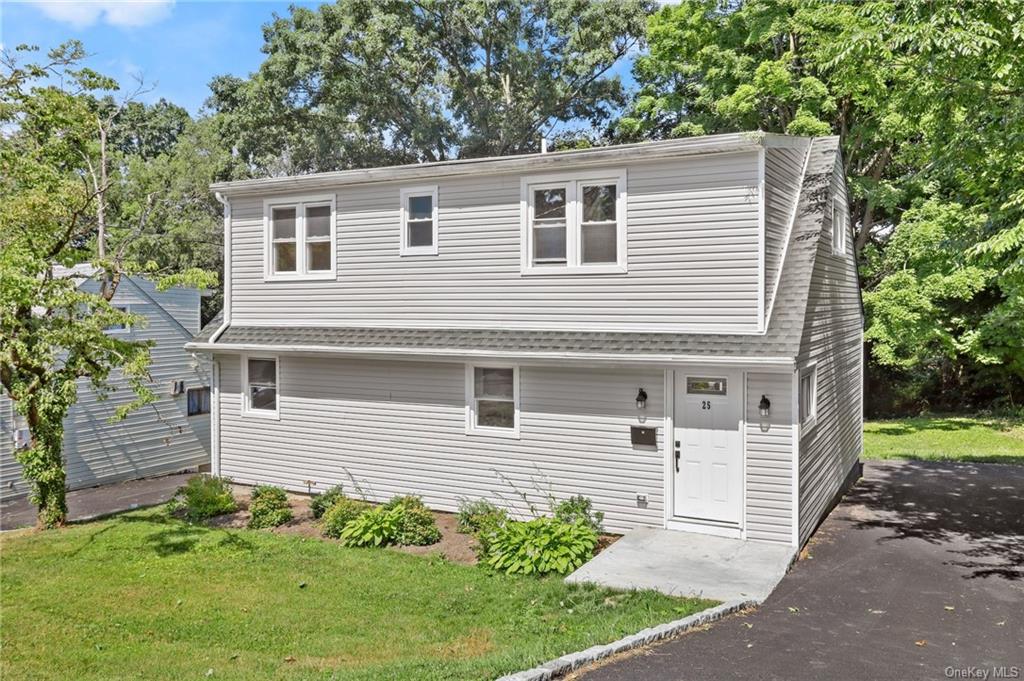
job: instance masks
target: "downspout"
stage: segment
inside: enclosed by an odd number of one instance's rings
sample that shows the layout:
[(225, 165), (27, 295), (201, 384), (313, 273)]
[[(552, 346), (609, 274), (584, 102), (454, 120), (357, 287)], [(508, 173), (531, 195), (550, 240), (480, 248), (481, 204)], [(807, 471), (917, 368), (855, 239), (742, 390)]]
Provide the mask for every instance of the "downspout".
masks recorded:
[[(221, 325), (210, 338), (208, 342), (214, 345), (231, 323), (231, 255), (232, 251), (231, 230), (231, 205), (225, 196), (219, 192), (215, 192), (215, 197), (223, 206), (224, 220), (224, 273), (223, 304), (222, 308), (223, 318)], [(216, 476), (221, 476), (220, 427), (221, 388), (220, 383), (220, 364), (215, 354), (211, 353), (212, 361), (212, 393), (213, 407), (211, 411), (211, 473)]]

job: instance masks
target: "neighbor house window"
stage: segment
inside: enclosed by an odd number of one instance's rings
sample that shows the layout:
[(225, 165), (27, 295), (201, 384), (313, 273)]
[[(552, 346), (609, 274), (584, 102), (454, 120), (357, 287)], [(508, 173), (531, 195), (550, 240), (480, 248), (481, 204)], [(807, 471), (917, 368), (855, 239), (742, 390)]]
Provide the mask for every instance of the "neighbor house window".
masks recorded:
[(518, 367), (486, 366), (469, 366), (467, 370), (467, 428), (469, 432), (488, 433), (498, 435), (518, 435), (519, 402), (518, 375)]
[(243, 357), (243, 384), (245, 392), (243, 399), (243, 411), (248, 414), (274, 417), (278, 415), (279, 404), (278, 400), (279, 394), (278, 387), (279, 383), (278, 362), (277, 358), (261, 357)]
[(817, 384), (816, 367), (812, 366), (805, 369), (800, 373), (799, 390), (799, 416), (801, 425), (809, 425), (813, 423), (816, 418), (816, 402)]
[(561, 175), (523, 179), (523, 267), (525, 273), (617, 273), (626, 271), (625, 214), (625, 172), (587, 177)]
[(832, 247), (833, 253), (838, 255), (845, 254), (846, 250), (847, 214), (843, 202), (837, 197), (833, 197), (832, 202)]
[[(109, 332), (122, 333), (130, 332), (131, 328), (129, 325), (121, 324), (114, 324), (105, 328), (105, 331)], [(130, 313), (130, 308), (126, 305), (111, 305), (112, 308), (124, 313)]]
[(266, 278), (329, 278), (334, 276), (336, 269), (336, 257), (335, 198), (330, 195), (268, 201), (264, 202), (264, 212), (267, 234), (267, 255), (265, 268)]
[(205, 387), (191, 388), (187, 389), (187, 415), (192, 416), (201, 415), (210, 413), (210, 398), (211, 396), (210, 387), (204, 386)]
[(400, 194), (401, 202), (401, 255), (434, 255), (438, 254), (437, 186), (402, 189)]

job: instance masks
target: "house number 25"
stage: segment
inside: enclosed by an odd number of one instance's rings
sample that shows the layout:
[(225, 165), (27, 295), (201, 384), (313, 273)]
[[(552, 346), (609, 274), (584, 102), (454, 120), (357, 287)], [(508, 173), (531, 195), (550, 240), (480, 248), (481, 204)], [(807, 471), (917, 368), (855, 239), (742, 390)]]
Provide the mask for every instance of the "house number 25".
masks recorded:
[(712, 403), (708, 400), (702, 400), (701, 403), (701, 409), (704, 410), (709, 410), (711, 409), (711, 405)]

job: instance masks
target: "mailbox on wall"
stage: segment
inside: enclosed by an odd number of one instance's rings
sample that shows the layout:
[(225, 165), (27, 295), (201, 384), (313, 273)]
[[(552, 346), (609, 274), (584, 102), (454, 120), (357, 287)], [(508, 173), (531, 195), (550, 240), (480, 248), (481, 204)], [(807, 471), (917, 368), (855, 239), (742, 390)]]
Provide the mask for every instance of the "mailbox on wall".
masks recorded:
[(634, 425), (631, 428), (631, 442), (633, 445), (650, 446), (657, 446), (656, 434), (657, 430), (655, 427), (640, 426)]

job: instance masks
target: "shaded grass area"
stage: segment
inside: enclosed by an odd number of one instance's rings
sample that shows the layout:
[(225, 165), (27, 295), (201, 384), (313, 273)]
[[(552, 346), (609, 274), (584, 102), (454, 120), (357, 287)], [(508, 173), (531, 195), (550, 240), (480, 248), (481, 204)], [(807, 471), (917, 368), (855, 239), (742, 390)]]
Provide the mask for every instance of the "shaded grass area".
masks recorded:
[(866, 421), (864, 431), (864, 459), (891, 459), (895, 458), (939, 461), (946, 460), (955, 461), (1024, 464), (1024, 419), (1013, 418), (948, 416), (934, 416), (892, 420)]
[(99, 678), (484, 679), (530, 667), (565, 653), (615, 639), (654, 624), (683, 617), (715, 604), (710, 601), (672, 598), (651, 592), (621, 594), (593, 587), (566, 586), (560, 578), (528, 578), (489, 574), (481, 569), (379, 549), (354, 549), (318, 540), (259, 531), (215, 529), (172, 519), (161, 507), (49, 532), (21, 531), (0, 536), (0, 596), (2, 603), (0, 678)]

